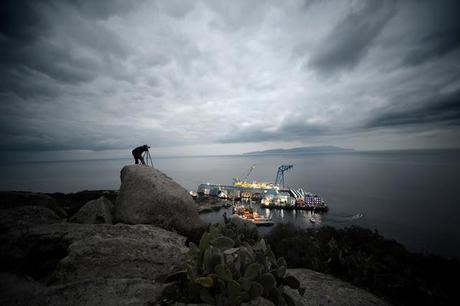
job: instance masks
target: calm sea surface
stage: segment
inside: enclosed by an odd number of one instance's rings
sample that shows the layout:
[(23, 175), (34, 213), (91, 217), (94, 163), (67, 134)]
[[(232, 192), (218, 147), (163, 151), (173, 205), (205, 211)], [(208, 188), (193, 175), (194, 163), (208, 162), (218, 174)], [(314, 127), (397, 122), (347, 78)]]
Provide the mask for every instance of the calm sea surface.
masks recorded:
[[(205, 182), (231, 184), (233, 177), (243, 177), (251, 165), (257, 165), (249, 178), (256, 180), (274, 182), (277, 167), (282, 164), (291, 164), (295, 167), (285, 175), (289, 186), (317, 193), (326, 200), (330, 208), (329, 214), (313, 216), (319, 221), (313, 225), (310, 221), (311, 213), (275, 210), (260, 212), (270, 214), (276, 222), (291, 222), (304, 227), (326, 225), (341, 226), (358, 225), (377, 230), (386, 237), (394, 238), (412, 250), (430, 252), (460, 258), (460, 150), (444, 150), (439, 151), (360, 152), (333, 154), (247, 156), (164, 158), (153, 159), (156, 166), (189, 190), (196, 190), (198, 184)], [(86, 189), (119, 189), (119, 170), (133, 161), (127, 160), (105, 160), (0, 164), (0, 190), (26, 190), (48, 192), (73, 192)], [(208, 221), (220, 221), (224, 210), (202, 216)]]

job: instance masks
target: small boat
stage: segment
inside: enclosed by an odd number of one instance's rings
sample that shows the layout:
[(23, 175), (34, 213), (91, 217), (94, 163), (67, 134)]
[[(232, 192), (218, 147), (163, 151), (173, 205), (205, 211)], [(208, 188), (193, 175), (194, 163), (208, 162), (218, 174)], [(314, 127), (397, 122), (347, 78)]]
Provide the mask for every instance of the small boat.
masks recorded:
[(257, 226), (273, 226), (274, 224), (275, 223), (269, 220), (258, 220), (252, 219), (251, 221)]
[(260, 215), (256, 212), (254, 212), (251, 219), (255, 220), (256, 221), (270, 221), (271, 219), (270, 215), (269, 217), (268, 217), (264, 215)]
[(273, 226), (274, 224), (269, 217), (263, 215), (259, 215), (257, 212), (253, 212), (252, 209), (247, 208), (243, 207), (236, 207), (234, 210), (234, 214), (238, 216), (240, 218), (251, 222), (257, 226)]
[(259, 221), (270, 221), (270, 219), (266, 217), (253, 217), (252, 220)]
[(317, 222), (316, 219), (315, 220), (312, 216), (311, 218), (310, 216), (309, 221), (314, 224), (315, 223)]

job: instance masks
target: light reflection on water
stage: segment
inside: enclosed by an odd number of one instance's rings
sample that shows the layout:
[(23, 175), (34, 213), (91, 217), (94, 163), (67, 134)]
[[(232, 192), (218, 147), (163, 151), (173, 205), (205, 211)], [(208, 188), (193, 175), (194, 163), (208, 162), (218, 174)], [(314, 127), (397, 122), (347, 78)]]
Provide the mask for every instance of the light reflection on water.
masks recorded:
[[(355, 225), (360, 225), (360, 219), (363, 217), (349, 216), (339, 216), (334, 214), (324, 213), (316, 213), (311, 211), (301, 210), (293, 210), (271, 209), (261, 207), (258, 203), (250, 205), (259, 215), (269, 217), (275, 224), (280, 223), (292, 223), (297, 226), (304, 228), (311, 228), (323, 225), (329, 225), (337, 227)], [(223, 215), (226, 211), (228, 217), (232, 214), (232, 208), (223, 208), (220, 210), (215, 212), (205, 213), (200, 215), (200, 216), (204, 222), (211, 223), (223, 222)], [(270, 227), (261, 226), (263, 227), (258, 227), (259, 231), (264, 234), (270, 231)]]

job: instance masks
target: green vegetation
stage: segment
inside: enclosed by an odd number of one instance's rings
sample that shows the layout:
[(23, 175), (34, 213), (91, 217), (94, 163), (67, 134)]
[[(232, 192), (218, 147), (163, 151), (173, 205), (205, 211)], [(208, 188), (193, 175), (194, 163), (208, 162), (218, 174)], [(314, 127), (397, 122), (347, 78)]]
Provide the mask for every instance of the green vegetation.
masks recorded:
[(278, 224), (265, 238), (271, 246), (274, 253), (285, 258), (289, 268), (307, 268), (321, 272), (331, 274), (360, 287), (364, 287), (397, 305), (452, 305), (457, 304), (456, 298), (457, 280), (460, 273), (460, 265), (458, 261), (446, 259), (438, 256), (410, 253), (400, 244), (393, 240), (387, 240), (376, 232), (358, 227), (340, 229), (324, 226), (317, 229), (301, 229), (289, 224)]
[(251, 228), (239, 220), (231, 219), (222, 224), (215, 224), (210, 226), (209, 231), (204, 232), (198, 245), (190, 241), (187, 264), (184, 271), (180, 271), (169, 276), (165, 281), (170, 283), (164, 290), (162, 299), (163, 303), (173, 302), (179, 300), (186, 303), (195, 302), (203, 302), (220, 305), (237, 305), (258, 297), (263, 297), (269, 299), (277, 305), (294, 305), (294, 301), (284, 290), (285, 286), (298, 290), (301, 295), (305, 289), (300, 287), (299, 281), (294, 277), (286, 274), (287, 263), (283, 258), (276, 258), (270, 247), (259, 236), (255, 228)]
[[(252, 245), (256, 242), (262, 238), (257, 229), (254, 225), (248, 222), (243, 222), (238, 219), (228, 218), (224, 214), (224, 225), (221, 229), (223, 235), (232, 239), (235, 241), (236, 245), (241, 245), (242, 242), (246, 242)], [(212, 225), (206, 225), (201, 227), (197, 227), (187, 232), (179, 232), (187, 238), (186, 245), (189, 246), (191, 242), (198, 245), (203, 234), (209, 231)]]
[[(439, 256), (413, 253), (406, 250), (404, 246), (393, 240), (386, 239), (377, 232), (359, 227), (352, 227), (340, 229), (324, 226), (314, 229), (302, 229), (290, 224), (278, 224), (264, 237), (267, 245), (276, 257), (285, 258), (288, 268), (306, 268), (333, 275), (341, 279), (372, 292), (397, 305), (456, 305), (456, 289), (457, 279), (460, 274), (460, 263), (456, 260), (443, 258)], [(219, 227), (220, 235), (230, 238), (234, 243), (233, 248), (247, 247), (256, 248), (261, 238), (256, 229), (237, 220), (232, 220)], [(187, 235), (190, 245), (199, 246), (203, 233), (216, 231), (214, 226), (198, 229)], [(258, 258), (255, 262), (260, 263)], [(198, 301), (203, 299), (194, 299)]]

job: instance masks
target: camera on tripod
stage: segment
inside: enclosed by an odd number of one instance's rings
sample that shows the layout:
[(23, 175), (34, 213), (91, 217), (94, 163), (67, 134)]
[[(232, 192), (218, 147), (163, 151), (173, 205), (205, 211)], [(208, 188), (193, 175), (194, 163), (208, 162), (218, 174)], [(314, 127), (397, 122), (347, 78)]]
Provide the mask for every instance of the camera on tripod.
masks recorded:
[(144, 152), (143, 156), (145, 163), (148, 166), (153, 167), (153, 162), (149, 151), (148, 149)]

